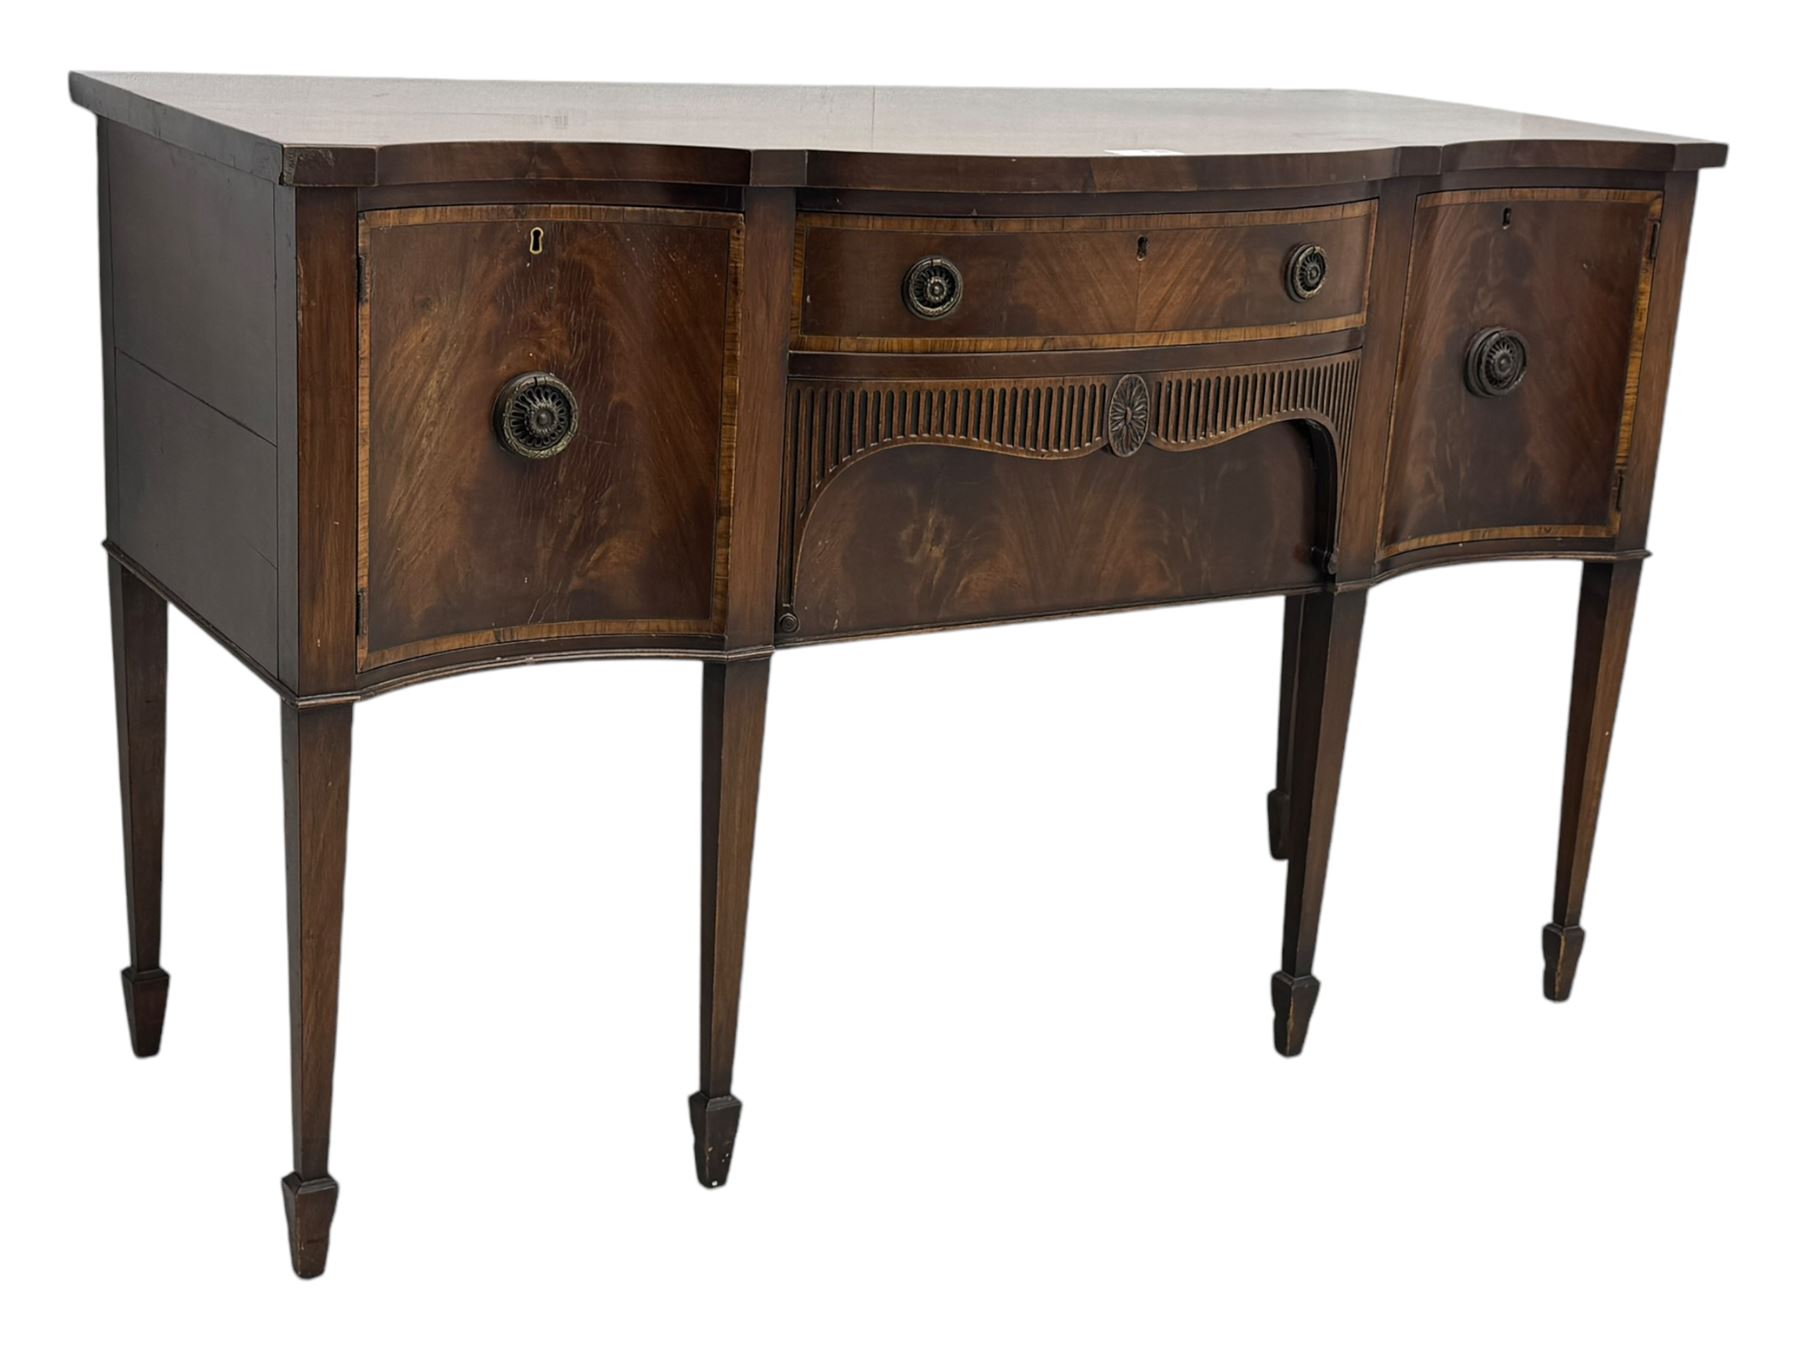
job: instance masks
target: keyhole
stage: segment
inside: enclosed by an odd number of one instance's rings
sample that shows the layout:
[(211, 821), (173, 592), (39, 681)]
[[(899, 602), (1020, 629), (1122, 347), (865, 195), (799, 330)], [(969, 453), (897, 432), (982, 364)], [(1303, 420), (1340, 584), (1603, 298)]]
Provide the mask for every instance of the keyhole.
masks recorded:
[(1512, 208), (1508, 207), (1503, 210), (1502, 223), (1502, 229), (1510, 228), (1512, 221)]
[(1148, 236), (1139, 236), (1137, 240), (1137, 247), (1136, 256), (1139, 261), (1147, 259), (1148, 245)]
[(539, 255), (543, 252), (544, 234), (543, 229), (539, 227), (533, 227), (529, 233), (529, 251), (531, 255)]

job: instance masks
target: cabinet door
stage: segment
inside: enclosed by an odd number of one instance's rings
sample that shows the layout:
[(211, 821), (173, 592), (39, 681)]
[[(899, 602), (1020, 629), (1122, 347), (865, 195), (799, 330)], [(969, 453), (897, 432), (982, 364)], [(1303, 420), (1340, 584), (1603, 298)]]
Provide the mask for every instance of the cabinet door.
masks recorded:
[(1430, 545), (1494, 538), (1607, 538), (1616, 533), (1616, 486), (1629, 452), (1633, 406), (1653, 267), (1651, 251), (1662, 199), (1657, 193), (1592, 189), (1516, 189), (1441, 193), (1420, 197), (1415, 224), (1382, 530), (1383, 556)]
[(358, 663), (365, 668), (438, 651), (531, 639), (618, 633), (706, 633), (720, 630), (735, 371), (737, 271), (742, 218), (733, 214), (605, 207), (434, 207), (368, 213), (363, 217), (362, 396), (360, 583), (364, 590)]

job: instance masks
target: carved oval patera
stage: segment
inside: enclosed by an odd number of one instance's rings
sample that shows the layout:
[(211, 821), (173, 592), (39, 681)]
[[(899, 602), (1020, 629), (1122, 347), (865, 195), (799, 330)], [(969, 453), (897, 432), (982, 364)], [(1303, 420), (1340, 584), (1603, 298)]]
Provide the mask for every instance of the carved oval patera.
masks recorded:
[(1127, 373), (1115, 383), (1108, 403), (1107, 420), (1109, 447), (1114, 454), (1123, 457), (1135, 454), (1145, 444), (1150, 426), (1150, 395), (1147, 381), (1137, 373)]

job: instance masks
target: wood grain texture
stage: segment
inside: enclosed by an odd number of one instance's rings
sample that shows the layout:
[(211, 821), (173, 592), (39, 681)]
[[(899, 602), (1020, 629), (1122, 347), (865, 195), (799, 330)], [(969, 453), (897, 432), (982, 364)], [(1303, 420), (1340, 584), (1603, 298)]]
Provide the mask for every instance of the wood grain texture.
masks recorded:
[(266, 672), (277, 667), (276, 557), (277, 385), (273, 186), (127, 127), (102, 126), (102, 291), (107, 453), (108, 537)]
[[(1358, 358), (1354, 352), (1288, 364), (1150, 373), (1144, 453), (1127, 461), (1095, 453), (1108, 445), (1115, 392), (1124, 377), (1078, 376), (1002, 381), (791, 381), (779, 625), (783, 634), (811, 637), (1208, 595), (1235, 581), (1257, 591), (1300, 584), (1317, 576), (1312, 560), (1331, 551), (1338, 482), (1337, 447), (1349, 436)], [(1304, 463), (1217, 448), (1236, 437), (1283, 422), (1306, 422), (1320, 432), (1291, 438)], [(1154, 463), (1190, 451), (1204, 451), (1205, 464)], [(1060, 466), (983, 463), (991, 457), (1058, 462)], [(1227, 539), (1248, 549), (1234, 560)]]
[(627, 178), (868, 189), (1094, 193), (1312, 184), (1467, 170), (1568, 166), (1598, 170), (1673, 171), (1723, 164), (1726, 148), (1718, 143), (1447, 103), (1355, 91), (816, 87), (595, 84), (74, 72), (70, 95), (84, 107), (260, 175), (295, 185), (350, 186), (476, 178)]
[(1371, 285), (1364, 327), (1360, 331), (1362, 345), (1354, 428), (1344, 456), (1348, 468), (1344, 478), (1341, 516), (1338, 534), (1338, 579), (1369, 577), (1376, 568), (1403, 326), (1407, 303), (1407, 277), (1413, 245), (1415, 207), (1421, 185), (1417, 179), (1396, 179), (1383, 184), (1371, 265)]
[(291, 688), (300, 695), (330, 694), (353, 688), (356, 673), (358, 370), (357, 217), (354, 193), (342, 190), (315, 190), (297, 194), (294, 202), (295, 386), (292, 440), (292, 498), (283, 500), (283, 513), (292, 515), (298, 660)]
[[(978, 352), (1138, 347), (1309, 335), (1358, 327), (1365, 304), (1375, 203), (1365, 201), (1299, 210), (1120, 216), (937, 218), (811, 214), (799, 218), (796, 243), (792, 347), (798, 351), (895, 352)], [(947, 256), (963, 273), (964, 297), (951, 314), (932, 320), (917, 318), (901, 303), (902, 279), (917, 258)], [(1306, 242), (1324, 246), (1331, 261), (1323, 291), (1303, 303), (1291, 299), (1284, 286), (1288, 252)]]
[(737, 650), (767, 646), (773, 634), (784, 437), (786, 345), (789, 311), (788, 274), (795, 214), (792, 193), (760, 188), (747, 192), (745, 206), (743, 297), (740, 322), (742, 336), (735, 423), (736, 447), (728, 488), (732, 526), (727, 572), (726, 647)]
[(1697, 189), (1697, 176), (1691, 173), (1670, 176), (1665, 191), (1648, 312), (1644, 315), (1642, 353), (1627, 456), (1628, 465), (1619, 502), (1617, 546), (1622, 550), (1641, 550), (1647, 543), (1651, 503), (1673, 358), (1676, 330)]
[(798, 557), (787, 634), (806, 640), (1301, 587), (1318, 582), (1314, 545), (1318, 535), (1314, 440), (1301, 425), (1283, 421), (1199, 454), (1171, 454), (1148, 449), (1128, 460), (1105, 454), (1042, 462), (927, 443), (892, 449), (840, 480), (812, 511)]
[[(556, 636), (717, 632), (723, 627), (732, 466), (737, 420), (738, 304), (742, 225), (735, 215), (617, 207), (428, 207), (365, 215), (359, 571), (367, 603), (358, 659), (362, 669), (437, 651)], [(542, 370), (565, 380), (581, 407), (574, 441), (553, 459), (534, 461), (508, 454), (492, 431), (494, 396), (515, 375)], [(529, 252), (535, 229), (542, 252)]]
[[(1424, 195), (1418, 202), (1382, 524), (1383, 554), (1465, 539), (1611, 536), (1616, 530), (1614, 500), (1621, 452), (1629, 443), (1650, 277), (1648, 254), (1661, 205), (1660, 193), (1598, 189), (1520, 189)], [(1477, 398), (1464, 386), (1463, 361), (1472, 337), (1492, 325), (1519, 331), (1529, 345), (1527, 375), (1516, 391), (1503, 397)]]
[(306, 1279), (321, 1273), (325, 1266), (331, 1209), (335, 1207), (336, 1185), (328, 1170), (337, 1019), (353, 708), (349, 705), (302, 709), (284, 701), (281, 714), (285, 817), (293, 1157), (288, 1217), (294, 1273)]

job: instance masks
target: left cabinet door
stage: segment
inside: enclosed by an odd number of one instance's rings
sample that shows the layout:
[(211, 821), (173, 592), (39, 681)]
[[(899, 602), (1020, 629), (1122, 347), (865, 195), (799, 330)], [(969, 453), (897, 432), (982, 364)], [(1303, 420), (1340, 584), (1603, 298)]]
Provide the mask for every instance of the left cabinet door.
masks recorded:
[(742, 217), (731, 213), (585, 206), (470, 206), (376, 211), (360, 219), (363, 290), (360, 307), (359, 584), (365, 594), (357, 657), (361, 670), (459, 648), (595, 635), (712, 633), (722, 629), (734, 420)]

